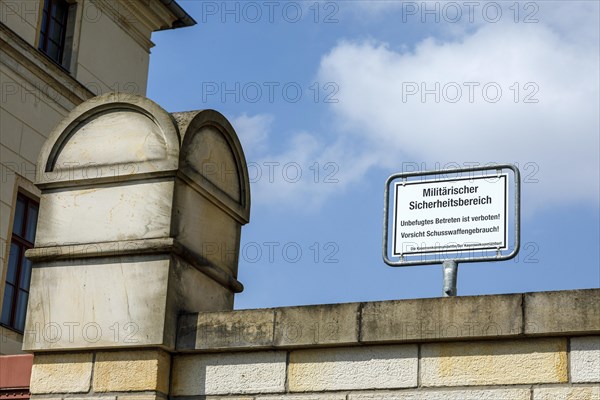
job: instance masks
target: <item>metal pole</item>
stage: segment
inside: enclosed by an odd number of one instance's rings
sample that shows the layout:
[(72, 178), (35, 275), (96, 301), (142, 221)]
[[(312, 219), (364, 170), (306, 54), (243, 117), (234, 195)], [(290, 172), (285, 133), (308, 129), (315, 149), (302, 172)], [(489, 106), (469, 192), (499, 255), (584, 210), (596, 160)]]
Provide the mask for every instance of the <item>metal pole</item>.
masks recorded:
[(458, 263), (453, 260), (445, 260), (443, 263), (443, 280), (444, 278), (443, 287), (443, 297), (447, 297), (456, 296), (457, 292), (457, 277)]

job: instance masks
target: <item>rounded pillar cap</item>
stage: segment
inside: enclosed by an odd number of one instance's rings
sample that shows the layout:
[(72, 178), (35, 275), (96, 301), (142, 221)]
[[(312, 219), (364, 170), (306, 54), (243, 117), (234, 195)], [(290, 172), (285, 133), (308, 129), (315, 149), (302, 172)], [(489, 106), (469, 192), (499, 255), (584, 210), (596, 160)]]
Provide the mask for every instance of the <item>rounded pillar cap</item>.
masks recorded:
[(213, 110), (204, 110), (170, 114), (154, 102), (142, 96), (120, 93), (109, 93), (88, 100), (71, 111), (54, 129), (43, 146), (38, 159), (36, 184), (42, 189), (58, 188), (135, 180), (164, 176), (178, 176), (208, 197), (243, 223), (248, 223), (250, 208), (250, 188), (246, 160), (235, 130), (223, 115)]

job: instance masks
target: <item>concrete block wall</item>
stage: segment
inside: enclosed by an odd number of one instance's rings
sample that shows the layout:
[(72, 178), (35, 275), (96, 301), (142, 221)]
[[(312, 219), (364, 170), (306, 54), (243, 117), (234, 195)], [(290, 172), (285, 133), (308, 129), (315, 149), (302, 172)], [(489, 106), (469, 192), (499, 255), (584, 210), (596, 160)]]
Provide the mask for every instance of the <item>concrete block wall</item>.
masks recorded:
[(378, 302), (187, 314), (180, 318), (176, 351), (169, 353), (162, 350), (129, 350), (42, 354), (35, 356), (31, 388), (34, 398), (116, 400), (168, 397), (178, 400), (456, 400), (600, 400), (600, 289), (572, 291)]
[(179, 354), (174, 355), (170, 395), (182, 400), (188, 398), (216, 399), (359, 400), (418, 400), (447, 399), (534, 400), (559, 399), (600, 400), (600, 290), (574, 291), (378, 302), (255, 310), (187, 315), (180, 319), (178, 342)]
[[(169, 389), (170, 357), (169, 353), (161, 350), (132, 350), (128, 351), (101, 351), (39, 354), (35, 356), (32, 372), (30, 391), (36, 397), (50, 395), (54, 399), (63, 396), (78, 396), (111, 399), (131, 399), (129, 395), (136, 392), (146, 398), (155, 398), (168, 393)], [(111, 392), (122, 392), (118, 396)]]

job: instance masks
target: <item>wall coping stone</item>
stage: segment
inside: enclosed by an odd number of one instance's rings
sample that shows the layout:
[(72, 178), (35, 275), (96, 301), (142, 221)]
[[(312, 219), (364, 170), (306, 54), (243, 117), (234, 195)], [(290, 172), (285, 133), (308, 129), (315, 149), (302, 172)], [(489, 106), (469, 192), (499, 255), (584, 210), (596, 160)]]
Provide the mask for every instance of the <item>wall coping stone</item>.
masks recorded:
[(597, 335), (600, 331), (600, 289), (576, 290), (513, 294), (401, 300), (242, 310), (187, 314), (180, 316), (177, 337), (177, 352), (205, 352), (244, 351), (362, 345), (367, 344), (410, 343), (445, 341), (451, 341), (574, 335)]

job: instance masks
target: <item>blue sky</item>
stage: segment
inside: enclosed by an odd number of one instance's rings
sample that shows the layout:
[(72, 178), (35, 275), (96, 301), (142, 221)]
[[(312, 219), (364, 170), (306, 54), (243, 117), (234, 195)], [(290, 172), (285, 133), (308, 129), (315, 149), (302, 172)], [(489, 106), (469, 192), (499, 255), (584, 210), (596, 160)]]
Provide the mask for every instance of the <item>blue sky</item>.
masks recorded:
[(170, 112), (214, 108), (230, 119), (244, 147), (252, 183), (251, 223), (243, 227), (239, 274), (246, 291), (236, 297), (236, 308), (249, 308), (441, 296), (442, 274), (440, 265), (393, 268), (384, 265), (381, 254), (384, 181), (391, 174), (419, 168), (425, 170), (490, 163), (517, 163), (522, 172), (522, 248), (517, 260), (459, 265), (458, 294), (471, 295), (600, 287), (599, 138), (599, 3), (594, 1), (497, 2), (301, 1), (280, 2), (178, 1), (199, 22), (195, 27), (154, 34), (148, 95)]

